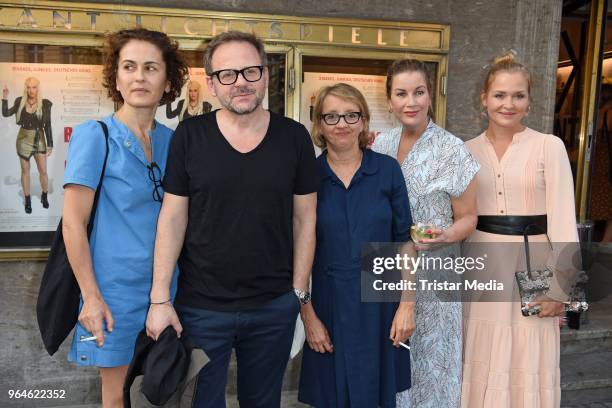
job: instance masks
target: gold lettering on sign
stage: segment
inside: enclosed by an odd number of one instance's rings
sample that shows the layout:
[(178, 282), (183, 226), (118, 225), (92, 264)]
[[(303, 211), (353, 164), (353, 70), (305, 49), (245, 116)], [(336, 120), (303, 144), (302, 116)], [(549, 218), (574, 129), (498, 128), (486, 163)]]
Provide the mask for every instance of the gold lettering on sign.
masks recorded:
[(191, 23), (193, 23), (195, 20), (191, 18), (188, 18), (184, 23), (184, 30), (186, 34), (191, 35), (197, 35), (198, 33), (197, 31), (193, 31), (190, 27)]
[(361, 42), (358, 38), (360, 35), (358, 31), (361, 29), (358, 27), (352, 27), (351, 34), (351, 42), (355, 44), (360, 44)]
[(62, 16), (59, 12), (54, 10), (53, 13), (53, 27), (56, 28), (63, 25), (66, 29), (70, 30), (72, 27), (71, 20), (71, 16), (72, 16), (70, 11), (67, 12), (67, 19)]
[(300, 24), (300, 40), (304, 40), (312, 34), (312, 28), (308, 25), (304, 24)]
[(86, 14), (90, 16), (90, 20), (91, 30), (94, 31), (96, 30), (96, 26), (97, 16), (99, 16), (101, 14), (97, 12), (87, 12)]
[(130, 16), (128, 13), (118, 14), (118, 19), (123, 22), (121, 23), (119, 23), (123, 26), (129, 27), (132, 25), (130, 20)]
[(387, 45), (387, 42), (384, 42), (383, 39), (383, 33), (382, 29), (378, 29), (377, 42), (378, 45)]
[(283, 37), (283, 33), (280, 27), (280, 23), (276, 22), (272, 22), (270, 26), (269, 34), (269, 38), (274, 39), (279, 39)]
[(229, 31), (229, 21), (227, 20), (223, 20), (223, 24), (221, 25), (217, 25), (217, 21), (213, 21), (212, 26), (212, 36), (214, 36), (218, 34), (218, 30), (219, 28), (223, 28), (222, 32), (226, 32)]
[[(391, 49), (404, 49), (411, 47), (424, 50), (434, 48), (444, 52), (448, 51), (445, 40), (449, 34), (443, 26), (433, 25), (421, 28), (407, 23), (398, 22), (373, 25), (364, 20), (363, 27), (351, 24), (361, 24), (360, 20), (346, 21), (338, 19), (322, 20), (306, 18), (299, 20), (285, 20), (283, 16), (229, 14), (193, 12), (167, 16), (141, 9), (135, 12), (104, 5), (99, 11), (70, 7), (39, 6), (36, 0), (19, 1), (27, 6), (9, 6), (0, 0), (0, 32), (3, 36), (7, 27), (22, 31), (42, 33), (46, 35), (53, 29), (64, 32), (74, 30), (76, 35), (82, 35), (83, 28), (92, 34), (100, 34), (104, 31), (127, 27), (140, 26), (177, 36), (186, 36), (194, 38), (208, 38), (233, 29), (238, 29), (256, 34), (269, 41), (276, 42), (305, 42), (322, 45), (354, 46), (376, 46)], [(37, 6), (27, 7), (30, 3)], [(96, 27), (99, 19), (100, 27)]]
[(245, 20), (244, 23), (246, 25), (250, 28), (250, 32), (254, 34), (255, 32), (255, 26), (257, 23), (257, 21)]
[(24, 8), (20, 17), (18, 21), (18, 26), (24, 25), (28, 25), (32, 27), (33, 28), (37, 28), (38, 26), (36, 21), (32, 14), (30, 9), (28, 8)]

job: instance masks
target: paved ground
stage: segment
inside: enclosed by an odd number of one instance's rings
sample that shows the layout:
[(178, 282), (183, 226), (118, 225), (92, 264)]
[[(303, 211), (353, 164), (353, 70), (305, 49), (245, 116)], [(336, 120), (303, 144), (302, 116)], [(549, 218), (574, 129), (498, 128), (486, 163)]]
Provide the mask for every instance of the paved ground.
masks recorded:
[[(612, 408), (612, 400), (606, 402), (600, 402), (588, 404), (578, 405), (562, 405), (561, 408)], [(307, 407), (307, 405), (301, 404), (296, 402), (292, 403), (291, 402), (283, 401), (281, 404), (281, 408), (298, 408)], [(70, 406), (65, 406), (49, 407), (52, 408), (99, 408), (101, 405), (74, 405)], [(228, 400), (228, 408), (234, 408), (238, 407), (237, 402), (235, 405)], [(35, 407), (33, 404), (31, 407)]]
[[(297, 402), (297, 392), (283, 392), (281, 404), (281, 408), (304, 408), (309, 406)], [(561, 408), (612, 408), (612, 394), (609, 401), (586, 404), (580, 404), (562, 405)], [(231, 400), (228, 395), (227, 408), (238, 408), (239, 406), (236, 400), (231, 397)], [(99, 408), (99, 405), (73, 405), (66, 407), (60, 407), (63, 408)], [(30, 406), (34, 408), (34, 405)], [(54, 408), (60, 408), (59, 406)]]
[[(281, 408), (307, 408), (308, 406), (297, 401), (297, 391), (283, 391), (281, 399)], [(231, 396), (227, 395), (227, 408), (239, 408), (239, 406), (235, 396)]]

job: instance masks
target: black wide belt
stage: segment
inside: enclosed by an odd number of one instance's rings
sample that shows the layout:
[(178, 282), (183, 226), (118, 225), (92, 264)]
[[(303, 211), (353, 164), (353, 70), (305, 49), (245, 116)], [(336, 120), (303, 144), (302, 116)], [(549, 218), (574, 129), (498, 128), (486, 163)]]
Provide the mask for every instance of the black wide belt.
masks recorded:
[(505, 235), (534, 235), (545, 234), (547, 231), (547, 215), (517, 216), (488, 216), (478, 216), (478, 221), (476, 229), (489, 233)]

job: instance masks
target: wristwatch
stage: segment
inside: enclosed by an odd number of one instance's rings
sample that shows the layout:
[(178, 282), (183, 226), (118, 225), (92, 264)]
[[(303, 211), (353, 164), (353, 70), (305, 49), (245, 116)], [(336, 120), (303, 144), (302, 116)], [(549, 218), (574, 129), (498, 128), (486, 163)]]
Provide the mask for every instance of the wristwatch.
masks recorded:
[(301, 304), (301, 305), (305, 305), (309, 303), (311, 299), (311, 295), (310, 292), (301, 290), (296, 288), (293, 288), (294, 292), (298, 299)]

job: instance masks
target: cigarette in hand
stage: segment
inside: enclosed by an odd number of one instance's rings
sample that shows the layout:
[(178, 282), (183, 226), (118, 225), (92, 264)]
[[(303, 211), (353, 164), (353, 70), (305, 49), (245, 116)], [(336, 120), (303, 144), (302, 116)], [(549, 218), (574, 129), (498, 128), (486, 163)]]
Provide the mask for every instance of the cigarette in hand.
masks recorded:
[(404, 347), (406, 349), (410, 350), (410, 346), (402, 342), (399, 342), (400, 346)]

